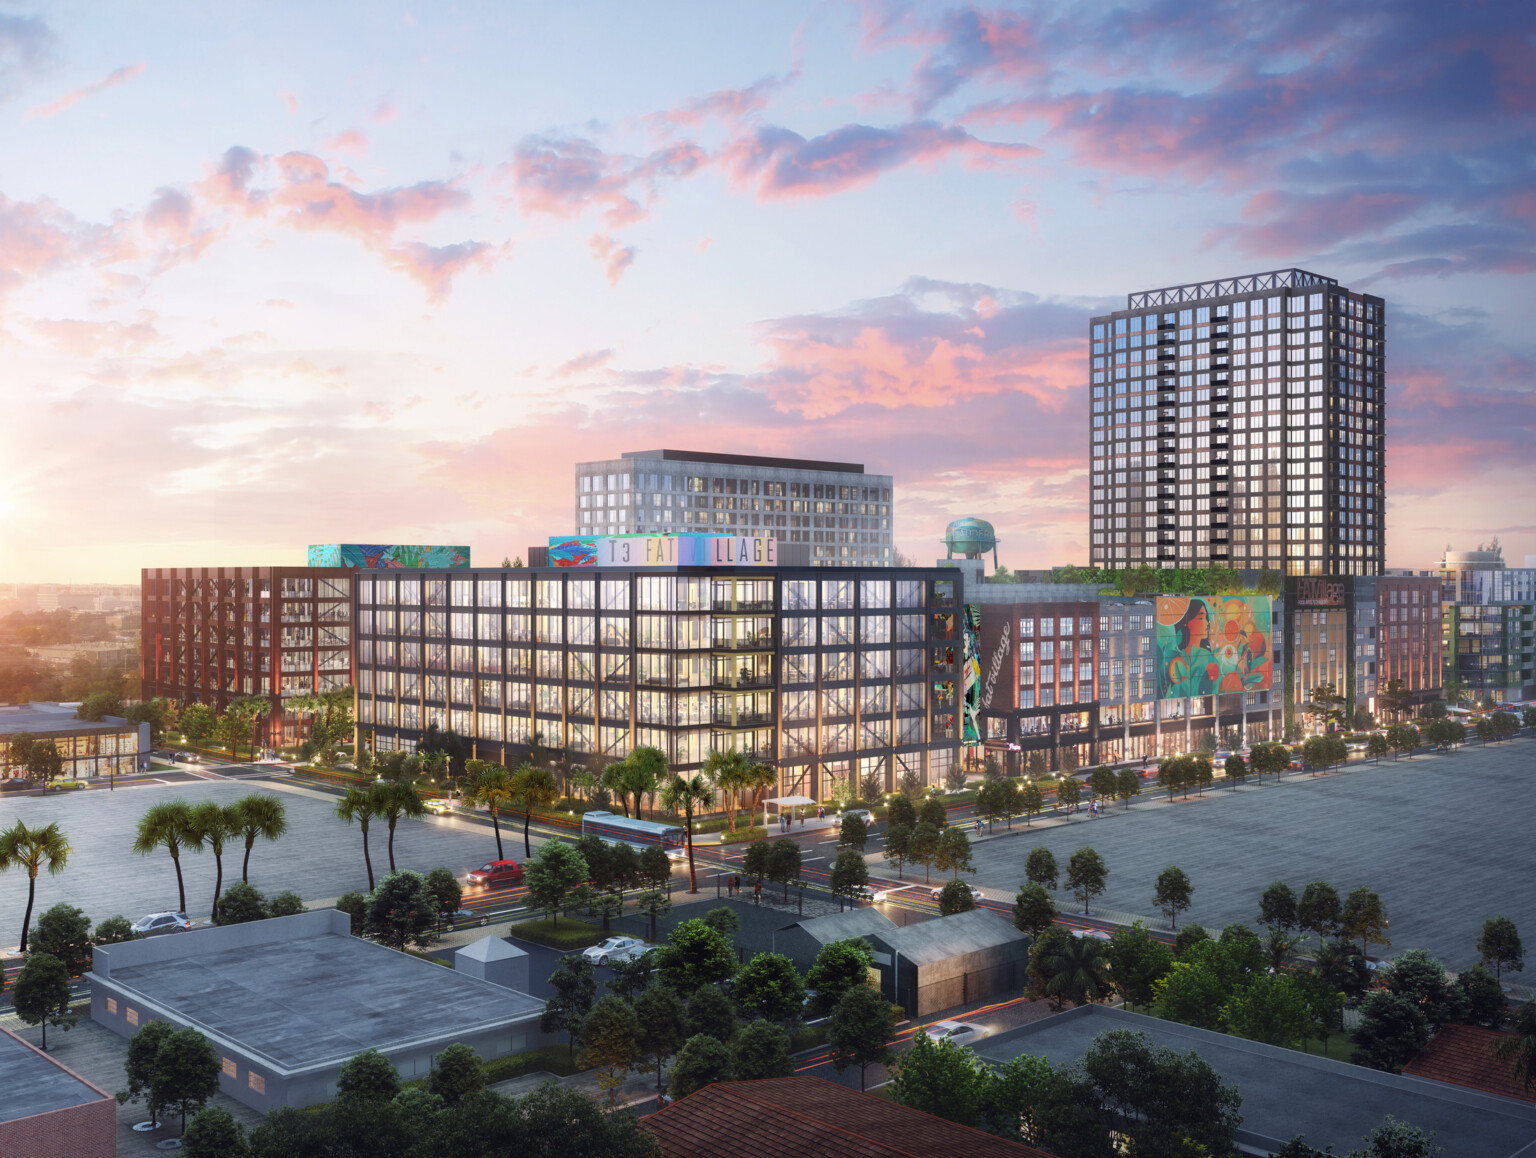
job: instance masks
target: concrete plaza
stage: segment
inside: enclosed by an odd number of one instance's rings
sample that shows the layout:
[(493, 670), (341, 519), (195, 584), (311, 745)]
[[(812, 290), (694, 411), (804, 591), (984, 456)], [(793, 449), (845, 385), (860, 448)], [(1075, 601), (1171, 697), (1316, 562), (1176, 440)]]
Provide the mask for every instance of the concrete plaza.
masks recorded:
[[(1155, 877), (1167, 865), (1181, 866), (1194, 885), (1193, 907), (1179, 918), (1217, 930), (1233, 921), (1256, 925), (1260, 893), (1272, 881), (1285, 880), (1297, 893), (1314, 878), (1330, 881), (1342, 896), (1362, 884), (1377, 890), (1389, 909), (1392, 954), (1423, 947), (1455, 970), (1477, 962), (1474, 944), (1485, 918), (1503, 914), (1518, 924), (1529, 950), (1525, 974), (1504, 974), (1524, 984), (1536, 971), (1536, 792), (1536, 741), (1523, 737), (1510, 742), (1406, 759), (1351, 764), (1347, 771), (1318, 776), (1296, 775), (1237, 788), (1217, 787), (1172, 803), (1149, 785), (1129, 811), (1118, 804), (1097, 820), (1078, 819), (974, 845), (975, 879), (991, 898), (1006, 902), (1021, 885), (1026, 854), (1037, 844), (1052, 850), (1064, 875), (1068, 856), (1088, 844), (1102, 855), (1109, 869), (1108, 888), (1095, 907), (1157, 916), (1152, 899)], [(1075, 903), (1061, 890), (1056, 900), (1067, 911)]]
[[(79, 906), (95, 922), (118, 913), (134, 920), (150, 912), (177, 908), (176, 873), (164, 848), (145, 858), (131, 852), (140, 816), (154, 803), (178, 797), (194, 804), (211, 799), (227, 805), (247, 793), (271, 792), (287, 805), (288, 833), (276, 842), (258, 841), (251, 858), (250, 883), (267, 896), (290, 889), (307, 900), (330, 900), (349, 890), (368, 891), (360, 830), (334, 817), (336, 796), (314, 788), (281, 780), (207, 781), (169, 785), (145, 784), (112, 792), (62, 793), (6, 800), (0, 826), (19, 818), (31, 826), (58, 822), (73, 847), (66, 870), (59, 876), (39, 875), (34, 917), (61, 900)], [(495, 857), (496, 845), (489, 826), (463, 816), (401, 819), (394, 839), (397, 866), (424, 872), (442, 864), (459, 876)], [(182, 852), (181, 862), (186, 884), (188, 915), (196, 919), (210, 913), (215, 875), (212, 853)], [(16, 947), (28, 889), (24, 871), (0, 872), (0, 948)], [(387, 826), (377, 819), (370, 827), (369, 846), (376, 878), (388, 873)], [(239, 880), (244, 841), (238, 837), (224, 852), (224, 886)], [(503, 846), (508, 856), (523, 860), (521, 825), (502, 820)]]

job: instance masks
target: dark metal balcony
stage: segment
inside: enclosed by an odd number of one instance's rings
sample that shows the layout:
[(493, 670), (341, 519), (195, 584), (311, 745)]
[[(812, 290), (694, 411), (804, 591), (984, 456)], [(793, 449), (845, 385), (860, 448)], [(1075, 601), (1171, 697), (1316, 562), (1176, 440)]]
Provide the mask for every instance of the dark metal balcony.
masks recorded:
[(734, 639), (726, 638), (714, 638), (710, 645), (711, 650), (720, 651), (773, 651), (774, 643), (771, 635), (738, 637)]
[(711, 687), (718, 690), (738, 688), (742, 689), (765, 688), (774, 686), (774, 678), (771, 673), (744, 676), (739, 674), (732, 676), (716, 673), (712, 678)]
[(770, 600), (759, 600), (755, 601), (739, 600), (717, 599), (712, 600), (711, 608), (713, 612), (722, 613), (761, 613), (772, 612), (775, 608), (774, 602)]
[(758, 727), (772, 724), (774, 720), (774, 713), (770, 711), (752, 713), (738, 712), (733, 720), (729, 712), (715, 710), (712, 714), (712, 726), (741, 728)]

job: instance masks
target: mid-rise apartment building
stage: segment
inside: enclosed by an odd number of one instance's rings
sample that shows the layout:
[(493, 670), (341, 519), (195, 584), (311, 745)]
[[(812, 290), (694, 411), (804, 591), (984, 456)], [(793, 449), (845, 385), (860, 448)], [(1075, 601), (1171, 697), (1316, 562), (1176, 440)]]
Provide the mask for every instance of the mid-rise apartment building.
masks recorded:
[[(598, 769), (639, 747), (655, 746), (679, 772), (697, 771), (710, 751), (734, 749), (778, 768), (780, 794), (831, 800), (873, 777), (885, 792), (904, 782), (939, 783), (958, 758), (960, 731), (958, 688), (963, 663), (959, 575), (937, 568), (857, 567), (832, 573), (811, 566), (778, 564), (762, 535), (723, 540), (752, 547), (719, 555), (754, 561), (711, 567), (639, 560), (688, 558), (687, 535), (617, 540), (628, 552), (608, 550), (611, 541), (587, 535), (591, 549), (563, 566), (457, 571), (362, 571), (356, 581), (358, 726), (360, 739), (377, 750), (413, 749), (431, 724), (463, 736), (477, 758), (515, 765), (536, 744)], [(610, 564), (625, 553), (636, 563)]]
[(1445, 608), (1442, 620), (1442, 655), (1446, 680), (1456, 679), (1473, 702), (1508, 703), (1536, 699), (1536, 567), (1506, 568), (1500, 549), (1496, 548), (1462, 552), (1447, 551), (1438, 568)]
[(809, 545), (812, 566), (890, 566), (893, 559), (893, 477), (868, 474), (862, 464), (670, 450), (626, 452), (616, 459), (577, 463), (575, 474), (575, 526), (577, 533), (598, 535), (706, 533), (764, 537)]
[(1297, 268), (1128, 294), (1127, 309), (1091, 318), (1091, 562), (1098, 567), (1221, 566), (1282, 569), (1289, 575), (1375, 575), (1384, 560), (1385, 317), (1383, 299), (1344, 288), (1333, 279)]

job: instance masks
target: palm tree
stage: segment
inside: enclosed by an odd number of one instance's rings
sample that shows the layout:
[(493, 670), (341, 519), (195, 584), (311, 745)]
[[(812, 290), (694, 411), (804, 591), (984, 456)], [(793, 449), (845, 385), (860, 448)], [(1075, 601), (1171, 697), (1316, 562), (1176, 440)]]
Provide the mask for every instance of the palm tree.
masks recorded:
[(625, 782), (625, 774), (628, 766), (623, 762), (616, 762), (607, 765), (601, 774), (600, 783), (619, 799), (620, 806), (626, 817), (629, 815), (627, 788)]
[(743, 786), (751, 792), (751, 810), (754, 814), (766, 791), (776, 786), (778, 782), (778, 771), (771, 765), (759, 762), (751, 765), (746, 769)]
[(525, 858), (531, 857), (531, 846), (530, 829), (532, 812), (537, 807), (549, 807), (560, 797), (553, 773), (548, 769), (525, 762), (518, 770), (512, 780), (513, 795), (524, 812)]
[(35, 885), (39, 870), (46, 860), (49, 873), (55, 875), (63, 871), (66, 866), (71, 847), (57, 823), (29, 829), (19, 818), (14, 826), (0, 834), (0, 871), (16, 866), (26, 866), (29, 878), (29, 893), (20, 944), (21, 953), (26, 953), (29, 927), (34, 905)]
[(674, 775), (661, 790), (662, 807), (674, 812), (680, 812), (684, 815), (690, 880), (690, 893), (698, 893), (692, 840), (691, 823), (696, 805), (712, 800), (712, 790), (702, 776), (696, 774), (687, 780), (680, 775)]
[(374, 876), (368, 844), (368, 835), (370, 822), (376, 815), (374, 798), (369, 791), (354, 787), (348, 789), (345, 795), (336, 805), (335, 816), (349, 823), (356, 821), (360, 826), (363, 838), (363, 847), (368, 876), (370, 893), (374, 888)]
[(1059, 942), (1048, 944), (1039, 964), (1039, 971), (1046, 979), (1045, 992), (1059, 1002), (1063, 1000), (1071, 1001), (1074, 1007), (1100, 1000), (1109, 994), (1111, 987), (1107, 974), (1107, 961), (1102, 941), (1089, 937), (1071, 936)]
[(509, 804), (515, 797), (511, 773), (502, 765), (486, 764), (476, 778), (465, 790), (464, 798), (472, 804), (485, 804), (490, 811), (497, 847), (497, 860), (504, 859), (503, 849), (498, 820), (500, 808)]
[(1492, 1044), (1491, 1053), (1495, 1058), (1512, 1063), (1512, 1079), (1523, 1084), (1524, 1089), (1528, 1094), (1536, 1083), (1536, 1002), (1528, 1000), (1519, 1007), (1512, 1019), (1513, 1034), (1502, 1037)]
[(416, 788), (410, 783), (377, 781), (368, 789), (374, 815), (385, 820), (388, 826), (388, 849), (390, 869), (392, 873), (396, 871), (393, 843), (397, 823), (403, 816), (420, 817), (425, 813), (425, 806)]
[(192, 824), (200, 843), (205, 843), (214, 854), (216, 863), (216, 882), (211, 914), (216, 923), (218, 906), (222, 886), (222, 857), (225, 841), (241, 835), (241, 828), (238, 813), (234, 806), (224, 807), (209, 799), (197, 805), (192, 811)]
[(702, 764), (702, 774), (709, 778), (717, 789), (726, 795), (730, 819), (729, 827), (733, 832), (736, 826), (737, 797), (741, 788), (745, 787), (748, 765), (746, 756), (732, 748), (726, 752), (710, 751)]
[(287, 827), (285, 806), (282, 800), (269, 793), (252, 793), (236, 801), (231, 808), (236, 817), (238, 833), (244, 837), (244, 857), (242, 867), (242, 881), (248, 883), (248, 865), (254, 843), (259, 838), (274, 842), (286, 833)]
[(172, 858), (177, 877), (179, 897), (179, 912), (186, 913), (185, 885), (180, 862), (181, 850), (201, 851), (202, 844), (194, 825), (192, 809), (185, 799), (176, 798), (151, 806), (141, 818), (132, 851), (142, 856), (150, 855), (163, 846)]

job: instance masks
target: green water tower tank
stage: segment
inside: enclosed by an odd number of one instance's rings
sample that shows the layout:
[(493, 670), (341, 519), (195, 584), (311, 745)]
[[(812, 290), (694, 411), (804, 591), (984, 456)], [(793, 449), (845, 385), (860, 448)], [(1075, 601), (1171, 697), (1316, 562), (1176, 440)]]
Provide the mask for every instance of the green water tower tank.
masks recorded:
[(987, 551), (991, 551), (994, 556), (994, 571), (997, 567), (997, 550), (998, 541), (993, 526), (985, 520), (967, 517), (950, 522), (946, 530), (944, 540), (948, 559), (957, 551), (967, 559), (982, 559)]

